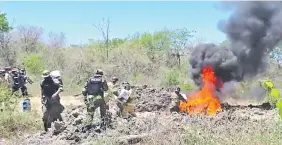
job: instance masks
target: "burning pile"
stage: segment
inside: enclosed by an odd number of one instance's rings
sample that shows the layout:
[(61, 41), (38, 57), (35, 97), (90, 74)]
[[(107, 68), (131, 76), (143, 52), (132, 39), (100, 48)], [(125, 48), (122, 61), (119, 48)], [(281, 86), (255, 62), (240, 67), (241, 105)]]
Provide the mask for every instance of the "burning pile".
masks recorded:
[[(215, 82), (222, 81), (223, 85), (228, 82), (233, 81), (240, 81), (252, 77), (265, 70), (267, 62), (265, 60), (267, 52), (272, 50), (282, 38), (282, 2), (269, 2), (253, 1), (251, 2), (237, 2), (227, 3), (235, 10), (228, 20), (219, 25), (220, 30), (226, 34), (229, 41), (229, 45), (225, 47), (217, 46), (214, 44), (199, 44), (194, 50), (191, 55), (190, 63), (192, 67), (192, 77), (195, 83), (200, 86), (201, 90), (198, 92), (188, 97), (188, 102), (181, 102), (180, 109), (182, 111), (186, 111), (189, 113), (197, 113), (204, 112), (208, 114), (216, 114), (216, 111), (221, 110), (220, 104), (217, 98), (225, 97), (220, 93), (223, 88), (217, 86)], [(218, 96), (214, 95), (216, 91), (220, 92)], [(233, 90), (229, 88), (228, 90)]]
[(182, 112), (187, 111), (190, 113), (188, 114), (196, 113), (200, 113), (204, 112), (208, 115), (215, 115), (217, 111), (221, 111), (221, 108), (220, 103), (217, 97), (217, 96), (214, 95), (214, 91), (216, 90), (216, 86), (217, 80), (212, 67), (210, 66), (206, 66), (205, 68), (204, 66), (202, 73), (201, 72), (203, 82), (203, 86), (201, 90), (200, 91), (193, 94), (189, 97), (188, 102), (180, 102), (180, 111)]

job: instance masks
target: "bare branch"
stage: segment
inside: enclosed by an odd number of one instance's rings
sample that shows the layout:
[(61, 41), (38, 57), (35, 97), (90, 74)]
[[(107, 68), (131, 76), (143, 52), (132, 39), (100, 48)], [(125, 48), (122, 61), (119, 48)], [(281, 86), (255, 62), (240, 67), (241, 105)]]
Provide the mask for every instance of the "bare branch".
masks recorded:
[(59, 33), (50, 32), (49, 35), (49, 44), (51, 48), (57, 48), (55, 49), (60, 48), (62, 48), (65, 44), (65, 42), (66, 38), (64, 33), (62, 32), (58, 34)]
[(22, 46), (21, 48), (27, 52), (30, 52), (35, 51), (36, 47), (36, 45), (40, 39), (43, 33), (43, 29), (38, 27), (31, 26), (27, 27), (23, 26), (19, 26), (18, 29), (18, 30), (20, 34), (20, 41)]
[(104, 42), (106, 46), (106, 54), (108, 59), (109, 49), (109, 40), (110, 26), (110, 22), (109, 17), (106, 21), (103, 17), (102, 21), (102, 25), (100, 21), (98, 24), (99, 25), (94, 25), (100, 32), (104, 40)]

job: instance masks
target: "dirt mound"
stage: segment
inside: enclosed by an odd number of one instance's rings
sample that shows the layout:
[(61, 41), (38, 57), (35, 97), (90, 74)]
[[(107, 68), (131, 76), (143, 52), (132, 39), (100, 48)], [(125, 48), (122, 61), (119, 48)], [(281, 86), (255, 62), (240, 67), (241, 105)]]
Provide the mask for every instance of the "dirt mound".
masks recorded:
[(140, 87), (135, 87), (136, 93), (138, 94), (137, 98), (136, 111), (141, 112), (147, 112), (158, 111), (162, 111), (166, 110), (171, 101), (170, 96), (171, 98), (171, 92), (169, 92), (165, 89), (161, 88), (162, 89), (148, 88), (144, 86)]
[[(219, 144), (223, 144), (228, 140), (229, 143), (235, 143), (238, 141), (229, 139), (240, 134), (257, 133), (261, 133), (270, 132), (279, 120), (276, 110), (267, 110), (260, 108), (252, 108), (246, 107), (242, 108), (236, 107), (230, 107), (222, 112), (218, 113), (215, 117), (211, 117), (202, 115), (198, 116), (189, 116), (186, 114), (172, 114), (167, 111), (170, 100), (171, 92), (164, 89), (155, 89), (147, 87), (134, 87), (138, 95), (137, 98), (138, 99), (136, 108), (137, 112), (137, 118), (124, 119), (116, 117), (117, 107), (114, 102), (111, 102), (109, 111), (112, 115), (112, 122), (110, 127), (105, 130), (101, 129), (99, 124), (100, 120), (95, 120), (93, 125), (85, 124), (86, 116), (86, 107), (83, 105), (68, 105), (63, 113), (64, 123), (60, 122), (55, 122), (49, 132), (45, 134), (41, 133), (33, 134), (25, 137), (16, 144), (29, 145), (42, 145), (83, 144), (85, 145), (94, 143), (101, 144), (133, 144), (138, 142), (144, 144), (184, 144), (207, 143), (205, 142), (198, 142), (199, 138), (210, 140), (211, 137)], [(99, 118), (98, 113), (95, 118)], [(272, 124), (270, 128), (269, 124)]]

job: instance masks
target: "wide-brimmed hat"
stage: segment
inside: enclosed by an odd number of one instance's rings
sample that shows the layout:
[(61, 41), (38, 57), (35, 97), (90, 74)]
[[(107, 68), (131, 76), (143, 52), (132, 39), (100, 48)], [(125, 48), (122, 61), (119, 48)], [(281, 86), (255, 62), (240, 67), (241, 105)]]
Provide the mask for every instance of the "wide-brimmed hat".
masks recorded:
[(44, 70), (42, 74), (42, 77), (45, 78), (50, 76), (50, 71), (46, 70)]

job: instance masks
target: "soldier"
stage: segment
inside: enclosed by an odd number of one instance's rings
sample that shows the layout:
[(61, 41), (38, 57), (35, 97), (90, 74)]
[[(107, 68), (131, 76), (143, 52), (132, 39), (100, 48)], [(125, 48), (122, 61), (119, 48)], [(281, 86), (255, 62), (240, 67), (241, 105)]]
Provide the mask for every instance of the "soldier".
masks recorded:
[(33, 81), (30, 79), (31, 78), (26, 75), (26, 71), (23, 67), (23, 69), (20, 69), (20, 73), (24, 78), (25, 85), (28, 81), (29, 84), (33, 84)]
[(116, 77), (113, 77), (111, 81), (111, 82), (108, 83), (109, 88), (116, 88), (117, 86), (117, 82), (120, 80)]
[(175, 91), (171, 96), (170, 112), (179, 112), (179, 110), (180, 100), (185, 101), (187, 101), (187, 98), (185, 94), (181, 94), (180, 92), (180, 88), (178, 86)]
[(92, 123), (94, 115), (95, 110), (99, 107), (100, 109), (100, 114), (102, 122), (103, 127), (104, 126), (106, 122), (106, 106), (104, 98), (104, 91), (106, 91), (108, 90), (108, 86), (106, 80), (103, 76), (103, 71), (99, 69), (98, 69), (94, 75), (93, 77), (89, 78), (85, 84), (82, 93), (85, 98), (84, 101), (87, 107), (88, 119), (89, 123)]
[(134, 117), (136, 117), (136, 115), (134, 111), (135, 105), (135, 96), (132, 89), (131, 88), (130, 84), (127, 82), (123, 82), (122, 85), (123, 85), (123, 89), (119, 92), (117, 106), (119, 107), (120, 111), (120, 112), (119, 116), (124, 117), (126, 117), (128, 114)]
[[(111, 82), (108, 83), (108, 88), (109, 88), (107, 92), (105, 94), (105, 100), (106, 104), (113, 98), (115, 98), (115, 96), (118, 96), (117, 90), (118, 92), (118, 86), (117, 81), (118, 83), (118, 79), (117, 77), (113, 77), (111, 81)], [(107, 107), (108, 109), (108, 104)]]
[(48, 128), (50, 128), (52, 122), (57, 120), (58, 118), (61, 122), (62, 120), (61, 112), (62, 113), (64, 109), (64, 107), (60, 102), (60, 98), (59, 94), (63, 91), (63, 88), (61, 84), (55, 83), (50, 75), (50, 72), (47, 70), (46, 69), (43, 73), (42, 77), (45, 78), (41, 81), (40, 85), (41, 89), (42, 105), (43, 115), (42, 121), (43, 119), (44, 129), (46, 131), (48, 131)]
[(13, 94), (20, 89), (21, 86), (19, 85), (21, 85), (20, 80), (21, 82), (20, 77), (20, 75), (18, 70), (14, 68), (14, 69), (11, 70), (11, 75), (10, 73), (11, 79), (12, 80), (11, 83), (12, 94)]

